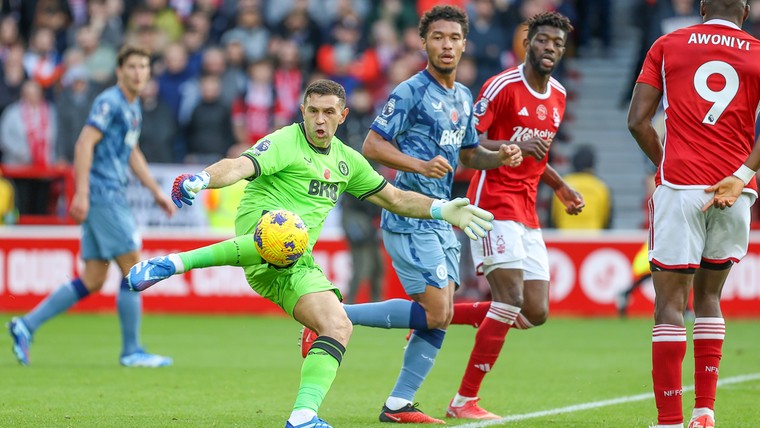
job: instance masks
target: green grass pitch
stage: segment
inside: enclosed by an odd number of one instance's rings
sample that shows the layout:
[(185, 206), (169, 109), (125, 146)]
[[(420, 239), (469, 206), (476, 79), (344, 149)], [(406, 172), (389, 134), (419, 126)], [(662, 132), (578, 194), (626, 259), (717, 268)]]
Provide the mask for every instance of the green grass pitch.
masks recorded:
[[(143, 340), (149, 350), (174, 357), (175, 366), (161, 369), (129, 369), (118, 366), (119, 338), (117, 319), (113, 314), (89, 315), (74, 314), (60, 317), (41, 328), (31, 349), (31, 367), (19, 367), (10, 351), (10, 338), (6, 332), (0, 337), (0, 427), (283, 427), (296, 395), (301, 359), (297, 344), (299, 325), (286, 317), (146, 316), (143, 322)], [(503, 416), (522, 415), (651, 392), (650, 361), (650, 319), (590, 319), (552, 318), (545, 326), (529, 331), (511, 331), (496, 367), (487, 377), (481, 393), (483, 407)], [(357, 327), (336, 380), (319, 414), (336, 427), (382, 427), (376, 417), (400, 370), (406, 331)], [(432, 373), (416, 397), (423, 411), (440, 418), (457, 388), (474, 339), (474, 328), (452, 325)], [(518, 417), (499, 426), (520, 427), (646, 427), (657, 421), (652, 397), (618, 404), (539, 417)], [(720, 379), (760, 373), (760, 321), (729, 319)], [(719, 387), (716, 415), (719, 428), (760, 427), (760, 376)], [(684, 368), (684, 385), (692, 385), (693, 358), (690, 344)], [(693, 404), (693, 392), (684, 392), (684, 406), (687, 418)], [(468, 421), (449, 421), (449, 425), (484, 426)]]

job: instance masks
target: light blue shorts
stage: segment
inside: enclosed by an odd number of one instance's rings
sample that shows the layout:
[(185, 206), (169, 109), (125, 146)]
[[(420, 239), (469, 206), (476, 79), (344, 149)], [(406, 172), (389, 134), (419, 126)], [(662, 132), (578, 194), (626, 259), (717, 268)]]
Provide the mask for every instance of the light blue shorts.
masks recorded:
[(82, 225), (81, 256), (84, 260), (112, 260), (117, 256), (139, 250), (141, 240), (137, 232), (134, 218), (129, 208), (116, 205), (91, 205), (86, 219)]
[(443, 288), (447, 286), (449, 281), (453, 281), (458, 287), (460, 281), (459, 269), (460, 249), (461, 245), (452, 230), (433, 230), (417, 232), (412, 234), (383, 231), (384, 246), (392, 259), (392, 264), (406, 293), (410, 295), (423, 293), (428, 285)]

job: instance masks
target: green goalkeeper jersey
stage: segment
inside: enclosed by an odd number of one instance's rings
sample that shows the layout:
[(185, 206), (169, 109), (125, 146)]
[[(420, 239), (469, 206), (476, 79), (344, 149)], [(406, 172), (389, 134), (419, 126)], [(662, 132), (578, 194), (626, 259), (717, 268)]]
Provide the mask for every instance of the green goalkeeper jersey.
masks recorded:
[(341, 193), (347, 192), (362, 200), (381, 190), (388, 182), (377, 173), (362, 155), (335, 137), (328, 148), (324, 149), (313, 146), (307, 141), (303, 124), (296, 123), (276, 131), (264, 137), (244, 153), (254, 164), (255, 172), (245, 190), (237, 212), (236, 235), (252, 234), (258, 220), (264, 211), (283, 209), (291, 211), (299, 215), (309, 228), (309, 253), (317, 240), (328, 214), (335, 206)]

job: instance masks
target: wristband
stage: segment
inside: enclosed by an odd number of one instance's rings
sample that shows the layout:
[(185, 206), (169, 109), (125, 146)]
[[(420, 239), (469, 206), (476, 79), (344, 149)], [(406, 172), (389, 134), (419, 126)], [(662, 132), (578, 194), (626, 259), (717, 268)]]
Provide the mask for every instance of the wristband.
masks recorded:
[(209, 185), (210, 181), (210, 174), (208, 173), (205, 170), (197, 174), (197, 176), (201, 177), (203, 185), (201, 189), (205, 189)]
[(744, 164), (742, 164), (732, 175), (742, 180), (746, 186), (751, 180), (754, 176), (756, 172)]
[(446, 201), (442, 200), (434, 200), (431, 205), (430, 210), (430, 215), (432, 219), (441, 220), (443, 220), (442, 213), (442, 209), (443, 203)]

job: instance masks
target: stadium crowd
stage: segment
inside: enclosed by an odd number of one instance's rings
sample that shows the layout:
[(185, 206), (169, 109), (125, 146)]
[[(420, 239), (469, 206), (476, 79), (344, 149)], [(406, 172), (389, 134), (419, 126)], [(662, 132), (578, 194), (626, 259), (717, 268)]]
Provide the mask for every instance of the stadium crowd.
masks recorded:
[[(286, 0), (3, 0), (0, 19), (0, 162), (7, 165), (70, 165), (73, 160), (74, 144), (89, 112), (93, 98), (100, 90), (114, 83), (116, 53), (122, 44), (133, 43), (152, 51), (153, 79), (141, 96), (144, 122), (139, 143), (149, 163), (212, 162), (228, 155), (235, 156), (271, 130), (296, 120), (304, 86), (318, 77), (332, 78), (345, 86), (351, 99), (354, 92), (369, 94), (371, 107), (383, 103), (391, 88), (423, 68), (426, 62), (416, 27), (419, 15), (437, 3), (454, 3), (467, 9), (472, 21), (466, 55), (457, 78), (477, 93), (486, 78), (521, 61), (520, 22), (543, 10), (555, 9), (575, 17), (575, 2), (552, 0), (401, 1), (337, 0), (326, 1)], [(347, 124), (341, 131), (349, 131), (353, 125)]]
[[(327, 77), (343, 84), (349, 94), (349, 107), (367, 114), (350, 115), (337, 136), (356, 138), (356, 132), (385, 100), (391, 88), (423, 68), (426, 62), (416, 27), (420, 15), (437, 3), (449, 3), (466, 9), (471, 21), (468, 45), (456, 77), (476, 95), (486, 78), (523, 61), (522, 21), (542, 11), (555, 10), (569, 17), (576, 27), (566, 56), (609, 55), (612, 39), (611, 0), (380, 0), (2, 0), (0, 15), (0, 164), (10, 165), (51, 166), (72, 164), (75, 142), (97, 93), (114, 82), (117, 50), (125, 43), (137, 44), (152, 52), (152, 80), (142, 95), (143, 125), (139, 143), (149, 163), (207, 163), (239, 154), (266, 133), (298, 119), (303, 88), (316, 78)], [(696, 0), (637, 0), (641, 9), (640, 19), (642, 53), (681, 16), (696, 18)], [(38, 185), (17, 186), (17, 199), (29, 213), (49, 208), (47, 192)], [(753, 0), (752, 16), (746, 29), (756, 36), (760, 34), (760, 0)], [(562, 67), (555, 74), (561, 82), (567, 71)], [(560, 129), (559, 140), (568, 138)], [(575, 95), (569, 84), (570, 100)]]

